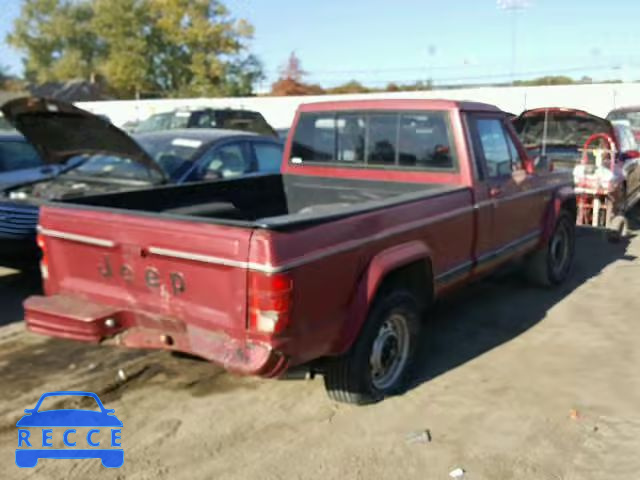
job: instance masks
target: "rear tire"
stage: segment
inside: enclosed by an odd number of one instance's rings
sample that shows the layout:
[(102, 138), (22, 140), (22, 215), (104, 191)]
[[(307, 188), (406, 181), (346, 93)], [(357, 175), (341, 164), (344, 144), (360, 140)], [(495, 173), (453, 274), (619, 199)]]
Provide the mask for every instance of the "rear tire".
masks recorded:
[(545, 244), (528, 259), (525, 271), (527, 277), (533, 284), (544, 287), (552, 287), (563, 283), (568, 277), (572, 268), (575, 251), (575, 222), (572, 216), (566, 210), (562, 210), (556, 222), (552, 234)]
[(420, 327), (420, 307), (414, 296), (406, 290), (393, 290), (383, 294), (376, 300), (358, 337), (349, 352), (339, 357), (329, 359), (325, 368), (324, 379), (326, 391), (331, 399), (338, 402), (362, 405), (378, 402), (385, 397), (400, 392), (406, 385), (415, 355)]
[(625, 237), (627, 233), (627, 222), (625, 216), (619, 215), (613, 218), (610, 223), (608, 227), (607, 234), (607, 238), (609, 242), (613, 243), (617, 243), (621, 241), (623, 237)]

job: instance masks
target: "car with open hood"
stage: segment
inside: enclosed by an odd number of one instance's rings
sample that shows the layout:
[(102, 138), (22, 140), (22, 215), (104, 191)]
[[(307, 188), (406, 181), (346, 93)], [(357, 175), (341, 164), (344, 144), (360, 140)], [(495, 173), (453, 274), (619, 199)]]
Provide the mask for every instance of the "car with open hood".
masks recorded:
[(640, 106), (626, 106), (613, 109), (606, 116), (607, 120), (614, 122), (626, 122), (633, 133), (636, 141), (640, 142)]
[[(576, 178), (576, 184), (582, 181), (585, 175), (609, 192), (621, 206), (629, 206), (640, 200), (640, 152), (630, 127), (623, 122), (611, 121), (578, 109), (553, 107), (555, 108), (539, 108), (525, 111), (512, 120), (515, 129), (530, 156), (541, 166), (553, 165), (554, 169), (565, 169), (573, 171)], [(597, 172), (596, 179), (591, 179)]]
[(37, 251), (35, 237), (39, 206), (44, 202), (167, 185), (277, 172), (279, 169), (283, 145), (275, 139), (248, 132), (218, 129), (180, 129), (139, 134), (132, 137), (102, 118), (66, 103), (42, 98), (27, 97), (11, 101), (1, 107), (4, 115), (34, 147), (45, 165), (51, 167), (51, 175), (45, 179), (36, 179), (12, 184), (0, 190), (0, 265), (19, 266), (32, 261)]
[(29, 144), (24, 137), (17, 132), (12, 130), (0, 130), (0, 188), (5, 188), (11, 185), (45, 179), (55, 174), (57, 169), (65, 168), (63, 164), (54, 166), (45, 164), (34, 147)]

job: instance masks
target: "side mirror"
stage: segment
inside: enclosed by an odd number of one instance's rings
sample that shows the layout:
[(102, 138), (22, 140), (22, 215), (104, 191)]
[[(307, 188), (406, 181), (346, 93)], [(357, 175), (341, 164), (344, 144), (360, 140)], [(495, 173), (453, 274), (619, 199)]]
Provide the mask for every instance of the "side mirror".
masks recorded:
[(29, 414), (34, 413), (35, 409), (25, 409), (24, 412)]
[(551, 159), (546, 155), (541, 155), (536, 158), (534, 164), (534, 169), (537, 171), (553, 171), (553, 163)]

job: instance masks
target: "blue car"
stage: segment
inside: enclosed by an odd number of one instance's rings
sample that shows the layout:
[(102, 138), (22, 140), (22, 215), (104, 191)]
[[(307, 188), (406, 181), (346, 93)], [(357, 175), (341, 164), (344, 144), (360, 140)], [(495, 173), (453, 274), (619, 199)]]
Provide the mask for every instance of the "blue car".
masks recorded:
[[(120, 444), (122, 423), (114, 414), (114, 409), (106, 409), (95, 393), (76, 391), (61, 391), (42, 394), (34, 409), (25, 409), (26, 415), (19, 420), (16, 425), (19, 429), (18, 444), (16, 451), (16, 463), (19, 467), (26, 468), (34, 467), (40, 458), (61, 459), (77, 459), (100, 458), (103, 465), (108, 468), (117, 468), (123, 465), (124, 454)], [(45, 398), (63, 396), (87, 397), (94, 398), (100, 411), (79, 409), (59, 409), (39, 411)], [(52, 448), (52, 442), (53, 428), (65, 428), (63, 436), (65, 448)], [(110, 430), (111, 441), (108, 448), (94, 440), (94, 436), (99, 433), (101, 428)], [(87, 448), (76, 447), (81, 441), (81, 435), (77, 434), (76, 428), (91, 427), (86, 436)], [(29, 428), (44, 428), (41, 436)], [(73, 433), (73, 442), (70, 438)]]
[(20, 184), (47, 179), (54, 175), (60, 170), (61, 166), (57, 165), (48, 165), (44, 163), (35, 148), (29, 144), (23, 136), (17, 132), (7, 131), (0, 131), (0, 189), (8, 187), (12, 185)]
[(0, 188), (0, 266), (22, 267), (34, 264), (38, 253), (35, 240), (39, 206), (46, 202), (134, 189), (151, 188), (162, 185), (216, 180), (241, 176), (275, 173), (279, 171), (283, 145), (281, 141), (249, 132), (218, 129), (180, 129), (136, 134), (132, 137), (102, 118), (63, 102), (38, 98), (22, 98), (7, 103), (1, 108), (5, 118), (13, 124), (38, 151), (45, 163), (59, 169), (50, 177)]

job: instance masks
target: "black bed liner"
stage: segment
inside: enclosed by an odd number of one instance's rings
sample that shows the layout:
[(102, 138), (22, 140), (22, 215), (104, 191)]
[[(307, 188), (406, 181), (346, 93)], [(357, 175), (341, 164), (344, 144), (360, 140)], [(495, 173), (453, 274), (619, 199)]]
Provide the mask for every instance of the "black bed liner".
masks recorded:
[(380, 209), (421, 200), (427, 197), (435, 197), (466, 188), (453, 185), (361, 180), (275, 174), (174, 186), (159, 187), (148, 189), (91, 196), (50, 203), (52, 205), (83, 209), (89, 208), (109, 212), (175, 220), (284, 231), (318, 224)]

